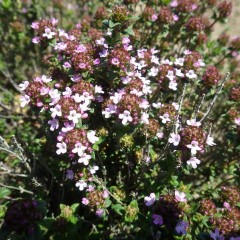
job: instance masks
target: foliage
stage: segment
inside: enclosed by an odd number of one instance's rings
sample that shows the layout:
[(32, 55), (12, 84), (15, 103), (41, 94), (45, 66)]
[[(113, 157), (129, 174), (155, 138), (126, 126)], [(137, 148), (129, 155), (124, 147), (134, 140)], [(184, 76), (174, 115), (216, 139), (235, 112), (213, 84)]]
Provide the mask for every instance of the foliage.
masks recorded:
[(0, 48), (1, 100), (0, 139), (1, 161), (0, 207), (1, 239), (187, 239), (239, 239), (240, 229), (239, 151), (240, 147), (240, 98), (238, 56), (240, 49), (240, 38), (230, 38), (225, 32), (214, 40), (212, 34), (217, 23), (225, 24), (233, 8), (229, 1), (203, 0), (146, 1), (142, 0), (81, 1), (71, 2), (61, 0), (45, 1), (19, 1), (3, 0), (0, 4), (1, 23), (0, 28), (1, 43)]

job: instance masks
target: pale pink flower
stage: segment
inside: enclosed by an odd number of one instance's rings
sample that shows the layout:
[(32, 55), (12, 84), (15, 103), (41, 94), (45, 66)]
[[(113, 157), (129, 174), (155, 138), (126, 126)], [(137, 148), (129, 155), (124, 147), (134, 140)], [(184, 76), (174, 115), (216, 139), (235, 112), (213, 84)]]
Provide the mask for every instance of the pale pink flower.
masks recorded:
[(198, 164), (200, 164), (201, 161), (195, 157), (191, 157), (193, 158), (189, 158), (191, 159), (187, 161), (187, 164), (190, 165), (195, 169), (196, 169)]
[(69, 120), (76, 124), (78, 123), (79, 119), (80, 117), (81, 119), (81, 113), (77, 113), (76, 110), (71, 110), (69, 113), (69, 115), (67, 117)]
[(82, 197), (82, 204), (87, 205), (89, 204), (89, 200), (88, 199), (84, 197), (83, 199)]
[(177, 58), (174, 63), (176, 65), (183, 66), (184, 62), (184, 58)]
[(238, 117), (234, 119), (234, 123), (239, 126), (240, 126), (240, 117)]
[(171, 143), (175, 146), (178, 146), (181, 138), (179, 134), (171, 133), (170, 136), (169, 141), (168, 139), (169, 143)]
[(84, 165), (88, 165), (89, 163), (90, 158), (91, 160), (91, 155), (89, 155), (85, 153), (83, 153), (81, 157), (78, 159), (78, 163), (83, 163)]
[(192, 126), (196, 126), (197, 127), (201, 126), (201, 122), (197, 122), (196, 119), (189, 119), (191, 120), (187, 120), (187, 125)]
[(155, 202), (156, 198), (156, 197), (155, 193), (151, 193), (150, 196), (146, 196), (144, 199), (144, 201), (146, 206), (150, 206)]
[(197, 78), (197, 76), (194, 71), (195, 70), (190, 70), (186, 73), (186, 77), (190, 78), (188, 79), (193, 79)]
[(166, 113), (163, 115), (159, 117), (162, 119), (162, 123), (164, 123), (164, 124), (171, 121), (170, 117), (169, 119), (169, 115), (170, 114)]
[(32, 39), (32, 43), (37, 44), (39, 44), (41, 40), (41, 38), (36, 36), (37, 37), (33, 37)]
[(72, 153), (77, 153), (79, 157), (82, 157), (83, 156), (85, 151), (85, 150), (88, 148), (84, 146), (80, 143), (76, 143), (74, 149), (72, 149)]
[(149, 124), (149, 115), (150, 114), (143, 112), (141, 116), (141, 123), (145, 124)]
[(28, 87), (29, 83), (28, 81), (24, 81), (23, 83), (19, 84), (19, 87), (21, 91), (23, 91)]
[(197, 152), (198, 151), (203, 150), (197, 145), (200, 144), (196, 141), (192, 141), (191, 144), (186, 145), (187, 147), (191, 149), (191, 154), (195, 155)]
[(111, 61), (112, 64), (118, 66), (120, 63), (121, 62), (117, 59), (119, 58), (112, 58)]
[(178, 190), (175, 190), (175, 199), (180, 202), (186, 202), (187, 201), (186, 196), (187, 195), (183, 192), (179, 192)]
[(50, 108), (51, 113), (52, 111), (51, 115), (54, 119), (56, 116), (62, 116), (61, 106), (60, 105), (56, 105), (56, 106), (53, 107), (55, 108)]
[(126, 110), (122, 113), (120, 114), (119, 115), (119, 119), (122, 119), (122, 123), (123, 125), (127, 125), (128, 122), (132, 122), (133, 121), (133, 117), (132, 119), (130, 112)]
[(49, 28), (45, 28), (45, 34), (44, 32), (42, 36), (48, 38), (48, 39), (52, 39), (55, 34), (56, 36), (56, 33), (51, 31), (51, 29)]
[(22, 95), (24, 96), (20, 96), (19, 100), (20, 98), (20, 105), (21, 107), (25, 107), (30, 101), (30, 97), (27, 95)]

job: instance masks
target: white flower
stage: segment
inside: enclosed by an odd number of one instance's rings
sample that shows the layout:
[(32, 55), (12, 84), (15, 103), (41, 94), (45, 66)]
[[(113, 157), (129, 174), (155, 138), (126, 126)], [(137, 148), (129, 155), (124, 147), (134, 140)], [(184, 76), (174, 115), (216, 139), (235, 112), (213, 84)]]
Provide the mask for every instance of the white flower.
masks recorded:
[(151, 94), (152, 92), (151, 87), (146, 85), (143, 85), (143, 89), (142, 90), (143, 94), (148, 95), (146, 94)]
[(105, 92), (103, 91), (101, 86), (96, 85), (95, 88), (95, 93), (103, 94)]
[(52, 102), (48, 105), (55, 105), (60, 99), (61, 95), (57, 89), (51, 89), (48, 93), (51, 98)]
[(30, 101), (30, 97), (27, 95), (22, 95), (24, 96), (20, 96), (20, 105), (21, 107), (25, 107)]
[(157, 109), (160, 109), (162, 105), (159, 101), (158, 103), (152, 103), (152, 106)]
[(23, 91), (28, 87), (29, 83), (28, 81), (24, 81), (23, 83), (19, 84), (19, 87), (21, 91)]
[(198, 142), (196, 141), (192, 141), (191, 144), (186, 145), (187, 147), (191, 149), (191, 154), (195, 155), (197, 152), (198, 151), (202, 150), (201, 149), (198, 145)]
[(213, 137), (209, 136), (208, 135), (206, 142), (209, 146), (213, 146), (217, 144), (213, 142)]
[(51, 31), (51, 29), (49, 28), (45, 28), (45, 33), (41, 36), (46, 37), (49, 39), (52, 39), (55, 34), (56, 36), (56, 33)]
[(97, 40), (94, 42), (98, 45), (104, 45), (105, 41), (105, 39), (103, 38), (101, 38)]
[(202, 59), (198, 59), (198, 61), (193, 65), (197, 64), (195, 65), (203, 67), (205, 66), (205, 64)]
[(42, 77), (41, 77), (43, 82), (48, 83), (52, 81), (52, 78), (50, 77), (45, 76), (47, 75), (42, 75)]
[(50, 130), (53, 131), (54, 131), (54, 130), (59, 128), (59, 123), (57, 119), (53, 118), (53, 119), (48, 121), (48, 124), (51, 125)]
[(195, 70), (189, 70), (186, 74), (186, 75), (189, 79), (193, 79), (198, 77), (197, 76), (194, 71)]
[(121, 79), (123, 83), (124, 84), (128, 84), (131, 80), (132, 79), (128, 76), (124, 76), (126, 77), (121, 77)]
[(91, 174), (95, 174), (98, 169), (99, 171), (99, 167), (98, 166), (94, 166), (90, 168), (89, 169), (89, 170)]
[(180, 202), (185, 202), (188, 200), (184, 197), (186, 197), (186, 194), (184, 192), (180, 192), (176, 190), (175, 191), (175, 199)]
[(62, 116), (61, 106), (60, 105), (56, 105), (54, 108), (50, 108), (51, 113), (52, 111), (51, 115), (54, 119), (56, 116)]
[(176, 76), (180, 77), (184, 77), (184, 75), (181, 70), (182, 69), (175, 69), (176, 73)]
[(106, 109), (102, 111), (102, 115), (103, 114), (105, 118), (110, 118), (112, 113), (112, 112), (110, 108), (104, 108)]
[(96, 142), (100, 139), (94, 135), (97, 133), (94, 131), (88, 131), (87, 133), (87, 137), (90, 142), (94, 144)]
[(125, 110), (123, 113), (119, 114), (119, 119), (122, 119), (122, 123), (123, 125), (127, 125), (128, 122), (132, 122), (133, 120), (133, 118), (131, 116), (129, 111)]
[(174, 72), (169, 70), (167, 75), (165, 76), (171, 81), (175, 80), (174, 79)]
[(85, 187), (86, 188), (87, 187), (87, 183), (85, 181), (81, 180), (79, 180), (76, 184), (75, 183), (76, 187), (78, 187), (80, 191), (83, 191)]
[(150, 106), (148, 101), (144, 99), (143, 99), (141, 103), (139, 105), (140, 108), (145, 109), (149, 108)]
[(150, 206), (155, 202), (156, 198), (156, 197), (155, 193), (151, 193), (150, 196), (146, 196), (144, 199), (144, 201), (146, 206)]
[(177, 58), (174, 63), (176, 65), (183, 66), (184, 62), (184, 58)]
[(190, 165), (195, 169), (196, 169), (198, 164), (200, 164), (201, 161), (195, 157), (191, 157), (193, 158), (189, 158), (191, 159), (187, 161), (187, 164)]
[(62, 127), (62, 132), (64, 132), (64, 133), (72, 130), (75, 126), (76, 125), (72, 122), (64, 122), (64, 127)]
[(178, 134), (171, 133), (170, 136), (169, 140), (168, 140), (170, 144), (171, 142), (174, 146), (178, 146), (181, 138), (180, 139), (180, 135)]
[(187, 125), (192, 126), (194, 126), (199, 127), (201, 124), (201, 122), (197, 122), (196, 119), (189, 119), (191, 120), (187, 120)]
[(172, 105), (175, 109), (176, 110), (178, 111), (179, 109), (179, 104), (175, 102), (172, 102)]
[(151, 58), (151, 62), (156, 64), (159, 65), (160, 63), (159, 62), (159, 58), (153, 55)]
[(110, 97), (111, 100), (113, 100), (113, 103), (116, 104), (121, 100), (123, 94), (121, 93), (115, 92), (113, 96)]
[(177, 82), (175, 81), (170, 81), (169, 84), (169, 89), (171, 89), (175, 91), (177, 90)]
[(71, 121), (76, 124), (77, 122), (78, 124), (79, 118), (81, 118), (81, 114), (76, 112), (76, 110), (71, 110), (69, 113), (68, 117), (67, 118)]
[(171, 121), (170, 117), (169, 119), (169, 115), (170, 114), (166, 113), (163, 115), (159, 117), (162, 119), (162, 123), (164, 123), (164, 124)]
[(83, 163), (84, 165), (88, 165), (89, 163), (90, 158), (91, 160), (91, 156), (85, 153), (83, 153), (83, 155), (78, 159), (78, 163)]
[(164, 64), (173, 65), (173, 61), (172, 63), (169, 59), (164, 59), (166, 60), (162, 60), (161, 63)]
[(64, 93), (63, 91), (63, 96), (66, 97), (70, 97), (72, 95), (72, 91), (71, 88), (67, 87), (66, 86)]
[(149, 115), (150, 114), (143, 112), (141, 118), (141, 123), (145, 124), (149, 124)]
[(154, 77), (157, 75), (159, 70), (157, 69), (159, 68), (153, 67), (152, 67), (149, 72), (148, 75)]
[(80, 143), (76, 143), (74, 149), (72, 149), (73, 154), (74, 153), (77, 153), (79, 157), (82, 157), (83, 156), (85, 151), (85, 150), (88, 148), (84, 146)]
[(62, 142), (63, 143), (57, 143), (57, 145), (56, 145), (58, 149), (56, 152), (58, 155), (63, 154), (67, 152), (67, 147), (66, 143)]

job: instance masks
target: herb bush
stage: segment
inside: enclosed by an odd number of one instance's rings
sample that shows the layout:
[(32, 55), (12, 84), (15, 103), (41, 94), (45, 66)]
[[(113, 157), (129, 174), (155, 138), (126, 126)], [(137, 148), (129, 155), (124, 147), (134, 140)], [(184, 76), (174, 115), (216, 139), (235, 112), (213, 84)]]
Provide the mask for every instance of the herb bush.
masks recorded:
[[(239, 187), (240, 94), (238, 64), (238, 55), (240, 48), (240, 38), (230, 38), (225, 32), (213, 40), (212, 36), (216, 23), (225, 23), (232, 10), (232, 3), (228, 1), (204, 0), (143, 1), (137, 0), (112, 1), (85, 1), (73, 3), (71, 11), (65, 9), (66, 3), (62, 1), (54, 1), (47, 3), (36, 2), (30, 3), (5, 1), (1, 3), (1, 16), (6, 17), (1, 27), (6, 33), (1, 36), (9, 42), (3, 42), (1, 58), (1, 73), (5, 80), (2, 99), (11, 107), (1, 104), (5, 118), (1, 122), (1, 139), (2, 173), (0, 217), (2, 221), (0, 236), (4, 239), (187, 239), (221, 239), (232, 240), (240, 239), (240, 192)], [(8, 52), (8, 44), (13, 45)], [(51, 5), (50, 11), (44, 8)], [(11, 29), (6, 28), (10, 21)], [(17, 98), (22, 109), (18, 108)]]

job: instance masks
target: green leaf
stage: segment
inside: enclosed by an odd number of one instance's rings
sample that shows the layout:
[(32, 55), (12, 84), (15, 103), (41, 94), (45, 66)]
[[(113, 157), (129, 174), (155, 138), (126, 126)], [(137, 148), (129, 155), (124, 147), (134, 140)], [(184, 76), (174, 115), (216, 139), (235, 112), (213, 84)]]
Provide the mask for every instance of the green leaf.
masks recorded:
[(79, 206), (79, 203), (74, 203), (76, 204), (72, 204), (71, 206), (72, 212), (73, 210), (74, 214)]
[(121, 210), (122, 212), (124, 209), (124, 207), (120, 204), (114, 204), (113, 206), (112, 204), (112, 209), (118, 214), (122, 216)]
[(0, 188), (0, 199), (1, 199), (11, 194), (11, 191), (9, 189), (5, 188)]
[(11, 0), (3, 0), (2, 3), (3, 8), (7, 8), (6, 9), (10, 8), (11, 4)]
[(135, 36), (135, 34), (132, 28), (133, 27), (127, 27), (129, 28), (125, 29), (124, 33), (125, 33), (131, 36)]

